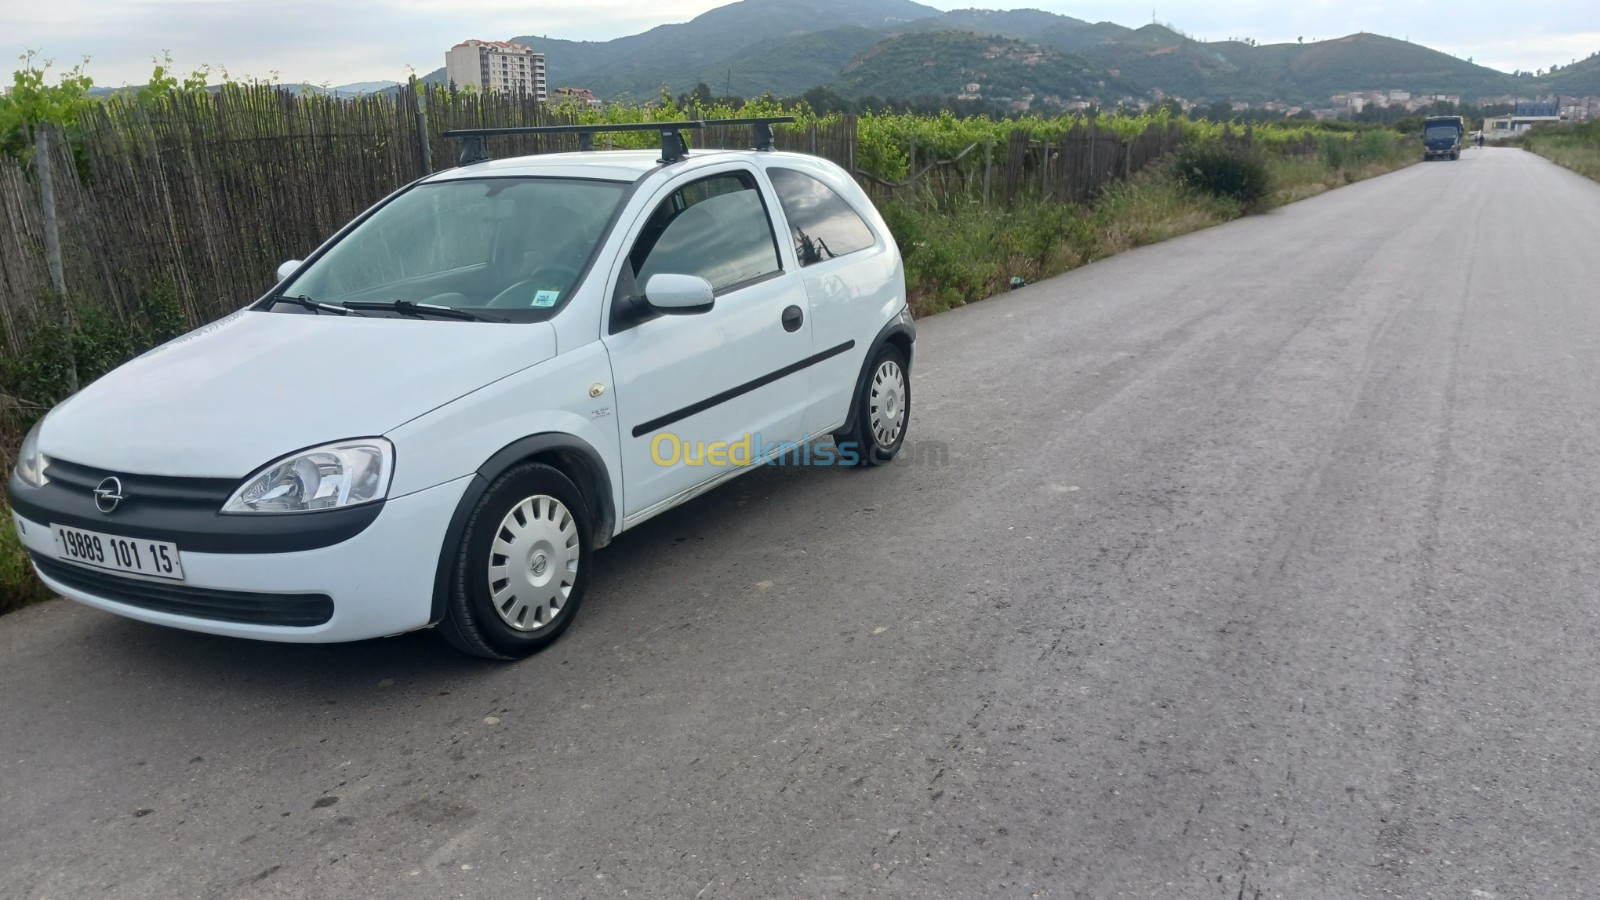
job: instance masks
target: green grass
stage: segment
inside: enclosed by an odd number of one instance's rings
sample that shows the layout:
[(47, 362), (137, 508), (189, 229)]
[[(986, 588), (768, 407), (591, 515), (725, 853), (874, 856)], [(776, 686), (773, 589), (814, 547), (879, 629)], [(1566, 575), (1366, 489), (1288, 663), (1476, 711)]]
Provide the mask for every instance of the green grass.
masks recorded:
[(1036, 201), (1008, 210), (984, 209), (979, 201), (934, 207), (904, 202), (886, 203), (883, 211), (905, 259), (909, 299), (916, 316), (928, 315), (977, 301), (1009, 289), (1015, 278), (1030, 283), (1135, 247), (1154, 243), (1238, 217), (1243, 212), (1238, 202), (1214, 197), (1186, 188), (1164, 168), (1109, 187), (1098, 200), (1086, 206)]
[(9, 507), (0, 501), (0, 512), (5, 520), (0, 523), (0, 615), (50, 597), (50, 593), (35, 577), (26, 553), (12, 524)]
[(1518, 141), (1524, 148), (1547, 158), (1560, 165), (1592, 179), (1600, 181), (1600, 120), (1581, 125), (1555, 126), (1540, 126)]
[(1035, 201), (1010, 210), (986, 209), (976, 200), (933, 201), (915, 198), (883, 204), (883, 212), (905, 258), (908, 292), (914, 314), (921, 317), (980, 300), (1010, 289), (1014, 278), (1030, 283), (1127, 250), (1156, 243), (1240, 217), (1251, 211), (1275, 207), (1409, 165), (1417, 158), (1408, 139), (1378, 133), (1344, 143), (1335, 151), (1304, 156), (1268, 157), (1265, 194), (1251, 204), (1190, 188), (1174, 163), (1155, 166), (1126, 183), (1114, 183), (1087, 206)]

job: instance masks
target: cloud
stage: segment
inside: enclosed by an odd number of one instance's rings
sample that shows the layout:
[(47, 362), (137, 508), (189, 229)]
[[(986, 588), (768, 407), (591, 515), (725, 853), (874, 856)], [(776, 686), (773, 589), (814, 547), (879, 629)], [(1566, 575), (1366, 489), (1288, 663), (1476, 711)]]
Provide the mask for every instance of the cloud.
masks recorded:
[[(407, 65), (423, 74), (441, 66), (448, 46), (471, 36), (497, 40), (530, 33), (578, 40), (603, 40), (690, 18), (721, 4), (718, 0), (674, 0), (645, 5), (631, 0), (550, 0), (534, 8), (522, 0), (471, 0), (450, 5), (431, 0), (332, 2), (245, 0), (0, 0), (0, 48), (19, 53), (31, 48), (66, 65), (90, 55), (89, 73), (101, 84), (142, 83), (149, 75), (152, 58), (169, 49), (181, 70), (207, 63), (224, 66), (233, 75), (319, 83), (405, 77)], [(1291, 6), (1277, 0), (1156, 0), (1155, 16), (1205, 40), (1250, 36), (1263, 43), (1332, 38), (1362, 30), (1407, 39), (1505, 70), (1542, 68), (1600, 51), (1600, 33), (1593, 31), (1592, 0), (1528, 0), (1511, 6), (1497, 0), (1394, 2), (1316, 0)], [(975, 2), (990, 9), (1036, 6), (1079, 18), (1143, 25), (1145, 13), (1113, 0), (1013, 0), (1009, 2)], [(971, 6), (969, 0), (946, 1), (939, 6)]]
[(545, 6), (535, 11), (524, 2), (481, 2), (450, 5), (403, 0), (397, 3), (239, 0), (155, 0), (116, 4), (103, 0), (58, 0), (48, 3), (2, 0), (5, 40), (13, 54), (32, 49), (66, 64), (90, 56), (89, 72), (102, 84), (141, 83), (148, 78), (153, 58), (170, 49), (178, 68), (189, 69), (202, 64), (222, 65), (234, 76), (266, 77), (276, 71), (285, 81), (336, 82), (381, 78), (403, 78), (408, 65), (423, 73), (442, 66), (445, 53), (452, 44), (470, 37), (501, 39), (534, 31), (567, 37), (605, 39), (651, 27), (676, 11), (686, 20), (699, 12), (699, 4), (663, 4), (651, 7), (613, 0)]

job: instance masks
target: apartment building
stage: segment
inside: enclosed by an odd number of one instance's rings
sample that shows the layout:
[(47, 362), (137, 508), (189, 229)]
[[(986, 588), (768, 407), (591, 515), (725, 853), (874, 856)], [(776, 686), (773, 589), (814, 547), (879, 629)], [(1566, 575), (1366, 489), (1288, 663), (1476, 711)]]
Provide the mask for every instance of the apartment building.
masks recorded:
[(455, 45), (446, 53), (446, 74), (449, 82), (460, 88), (470, 86), (479, 91), (529, 95), (543, 102), (548, 99), (544, 56), (519, 43), (471, 39)]

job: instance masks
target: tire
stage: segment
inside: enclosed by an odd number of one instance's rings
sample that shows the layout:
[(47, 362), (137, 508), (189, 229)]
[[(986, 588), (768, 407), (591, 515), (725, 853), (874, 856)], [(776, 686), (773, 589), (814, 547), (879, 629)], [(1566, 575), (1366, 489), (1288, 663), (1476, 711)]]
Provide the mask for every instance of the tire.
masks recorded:
[(539, 463), (523, 463), (496, 478), (467, 519), (452, 568), (444, 617), (437, 629), (445, 641), (464, 653), (489, 659), (508, 660), (521, 659), (553, 643), (564, 632), (578, 612), (586, 589), (593, 543), (591, 514), (578, 488), (558, 469)]
[(1459, 159), (1459, 151), (1452, 151), (1450, 158), (1453, 162), (1454, 161)]
[[(887, 343), (874, 355), (866, 370), (867, 376), (854, 400), (854, 423), (849, 429), (834, 433), (833, 437), (843, 463), (859, 466), (874, 466), (889, 462), (902, 448), (908, 428), (911, 405), (911, 396), (904, 355), (896, 345)], [(852, 460), (845, 454), (852, 449), (855, 453)]]

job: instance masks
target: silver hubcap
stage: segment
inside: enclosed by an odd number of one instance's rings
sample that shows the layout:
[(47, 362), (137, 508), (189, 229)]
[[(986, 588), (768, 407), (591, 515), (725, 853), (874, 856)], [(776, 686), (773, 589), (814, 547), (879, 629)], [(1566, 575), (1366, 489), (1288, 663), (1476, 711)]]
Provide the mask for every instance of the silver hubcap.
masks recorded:
[(892, 447), (898, 440), (904, 427), (906, 412), (906, 389), (903, 372), (895, 360), (886, 360), (877, 368), (872, 380), (869, 397), (870, 411), (870, 423), (877, 445), (882, 448)]
[(489, 587), (493, 604), (500, 617), (515, 630), (531, 632), (548, 625), (566, 604), (577, 576), (581, 549), (575, 518), (560, 501), (547, 495), (536, 495), (519, 502), (501, 521), (491, 548), (487, 567)]

